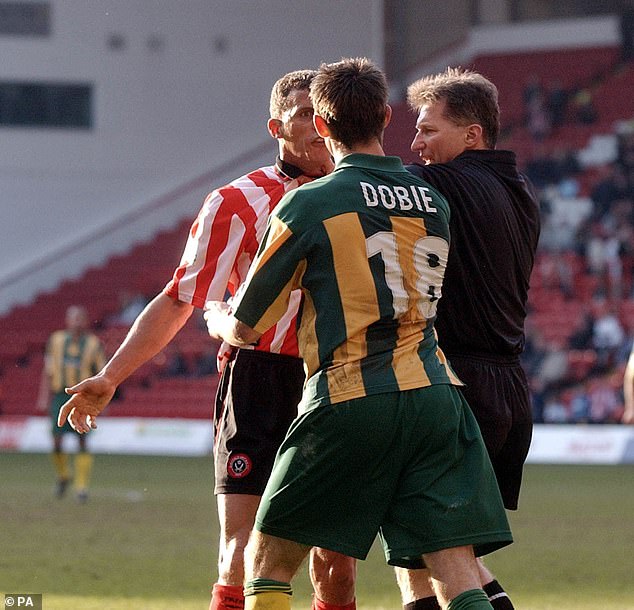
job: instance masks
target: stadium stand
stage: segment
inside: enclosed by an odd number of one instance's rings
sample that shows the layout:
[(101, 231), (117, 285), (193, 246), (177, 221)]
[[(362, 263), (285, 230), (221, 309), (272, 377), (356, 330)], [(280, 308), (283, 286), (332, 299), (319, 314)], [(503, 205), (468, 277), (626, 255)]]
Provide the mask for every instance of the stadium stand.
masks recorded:
[[(500, 147), (516, 150), (520, 163), (539, 187), (543, 204), (543, 235), (531, 283), (525, 364), (535, 396), (535, 421), (617, 422), (622, 408), (621, 383), (624, 364), (634, 336), (634, 134), (634, 110), (629, 92), (634, 91), (634, 63), (622, 61), (618, 47), (598, 47), (476, 56), (469, 65), (493, 80), (498, 86), (503, 113)], [(0, 319), (0, 383), (4, 414), (33, 414), (44, 344), (50, 332), (60, 326), (67, 304), (84, 303), (94, 317), (94, 329), (103, 338), (110, 353), (120, 344), (128, 327), (106, 323), (119, 310), (123, 290), (151, 297), (163, 287), (179, 258), (189, 221), (184, 223), (85, 273), (78, 279), (64, 282), (53, 292), (39, 295), (31, 305), (17, 307)], [(218, 376), (209, 364), (216, 350), (198, 320), (192, 319), (166, 350), (122, 385), (119, 399), (109, 409), (111, 416), (120, 415), (209, 418)], [(537, 82), (548, 95), (557, 87), (565, 92), (565, 112), (553, 122), (551, 115), (544, 131), (536, 134), (527, 122), (526, 89)], [(407, 163), (416, 160), (408, 147), (414, 135), (414, 117), (405, 104), (395, 104), (392, 122), (384, 140), (387, 153), (400, 155)], [(577, 103), (591, 103), (594, 115), (579, 117)], [(621, 190), (612, 187), (620, 180)], [(599, 342), (615, 339), (612, 345)], [(611, 172), (622, 171), (620, 179)]]
[[(634, 109), (624, 92), (634, 90), (634, 64), (621, 61), (620, 49), (614, 48), (590, 49), (476, 58), (473, 65), (499, 84), (501, 105), (514, 109), (504, 116), (502, 147), (514, 149), (529, 175), (539, 166), (539, 157), (544, 157), (548, 175), (539, 186), (543, 205), (543, 234), (531, 284), (528, 342), (533, 344), (528, 351), (535, 350), (543, 366), (531, 369), (536, 421), (617, 422), (622, 408), (621, 379), (634, 334), (634, 286), (632, 280), (634, 268), (634, 185), (631, 169), (619, 150), (627, 140)], [(533, 133), (527, 117), (526, 94), (527, 81), (503, 77), (504, 70), (509, 74), (535, 75), (546, 91), (556, 82), (566, 92), (567, 104), (560, 124), (550, 123), (542, 134)], [(611, 167), (620, 165), (626, 175), (623, 190), (612, 189), (611, 199), (600, 202), (598, 186), (607, 174), (606, 183), (616, 184)], [(575, 103), (580, 99), (592, 103), (592, 116), (582, 115)], [(538, 172), (532, 177), (537, 184), (544, 174)], [(557, 375), (557, 354), (563, 354)], [(545, 95), (545, 111), (551, 112)]]
[[(137, 244), (128, 254), (115, 256), (102, 266), (90, 268), (79, 279), (63, 281), (55, 291), (38, 295), (32, 304), (15, 308), (0, 319), (0, 332), (4, 340), (0, 343), (0, 385), (2, 389), (1, 413), (5, 415), (37, 415), (36, 401), (45, 344), (52, 331), (62, 327), (66, 309), (71, 304), (84, 304), (92, 317), (93, 329), (103, 340), (108, 354), (112, 354), (128, 332), (128, 326), (109, 322), (120, 310), (122, 293), (142, 294), (149, 299), (159, 292), (170, 277), (179, 259), (190, 222), (186, 220), (171, 230), (161, 232), (148, 242)], [(182, 417), (202, 419), (211, 417), (212, 403), (218, 376), (213, 366), (216, 348), (198, 317), (194, 315), (168, 347), (137, 371), (121, 385), (116, 399), (106, 411), (112, 416)], [(176, 358), (180, 361), (178, 367), (173, 366)]]

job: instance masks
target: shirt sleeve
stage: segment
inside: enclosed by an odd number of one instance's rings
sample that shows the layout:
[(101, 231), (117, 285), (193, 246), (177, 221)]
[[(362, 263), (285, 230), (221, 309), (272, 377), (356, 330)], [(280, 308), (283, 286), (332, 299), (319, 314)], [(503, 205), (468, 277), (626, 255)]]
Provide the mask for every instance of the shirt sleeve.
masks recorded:
[(288, 308), (291, 292), (295, 289), (301, 288), (301, 279), (306, 268), (306, 264), (301, 241), (282, 220), (274, 214), (270, 217), (262, 245), (246, 279), (245, 285), (234, 305), (234, 317), (261, 333), (265, 332), (283, 316)]
[(232, 293), (241, 281), (236, 270), (238, 258), (252, 246), (253, 252), (258, 248), (253, 233), (255, 220), (242, 203), (242, 195), (239, 189), (225, 187), (214, 191), (208, 195), (198, 215), (191, 228), (179, 266), (164, 291), (167, 295), (202, 309), (207, 300), (223, 300), (228, 289)]

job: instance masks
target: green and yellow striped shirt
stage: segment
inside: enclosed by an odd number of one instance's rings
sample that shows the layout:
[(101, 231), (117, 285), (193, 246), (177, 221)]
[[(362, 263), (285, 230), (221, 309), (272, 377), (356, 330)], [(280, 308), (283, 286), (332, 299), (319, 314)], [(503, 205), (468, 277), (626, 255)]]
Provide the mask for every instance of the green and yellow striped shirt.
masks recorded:
[(84, 333), (75, 338), (69, 331), (61, 330), (53, 333), (48, 340), (46, 351), (46, 370), (50, 380), (50, 388), (53, 393), (63, 393), (65, 388), (76, 384), (84, 378), (91, 376), (100, 370), (105, 365), (105, 357), (102, 344), (98, 337), (90, 333)]
[(410, 389), (435, 384), (461, 384), (437, 344), (433, 323), (442, 285), (449, 247), (449, 209), (446, 200), (425, 182), (406, 171), (399, 158), (352, 154), (338, 163), (333, 173), (286, 195), (271, 216), (266, 234), (234, 313), (238, 319), (262, 333), (275, 323), (285, 310), (291, 290), (301, 288), (304, 297), (298, 331), (299, 343), (308, 378), (302, 403), (303, 409), (378, 393)]

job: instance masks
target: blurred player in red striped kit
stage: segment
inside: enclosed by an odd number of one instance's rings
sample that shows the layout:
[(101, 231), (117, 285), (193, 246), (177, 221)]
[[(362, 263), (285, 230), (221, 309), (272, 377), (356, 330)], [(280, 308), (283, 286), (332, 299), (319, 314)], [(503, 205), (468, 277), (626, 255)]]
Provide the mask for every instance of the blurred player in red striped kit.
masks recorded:
[[(309, 97), (309, 87), (315, 73), (309, 69), (288, 73), (275, 83), (271, 95), (268, 131), (279, 143), (279, 153), (275, 164), (257, 169), (210, 193), (192, 227), (180, 265), (163, 291), (152, 300), (136, 320), (123, 343), (100, 373), (81, 382), (67, 391), (73, 397), (60, 409), (59, 422), (68, 419), (77, 431), (86, 432), (95, 427), (95, 418), (110, 401), (118, 385), (140, 366), (166, 346), (187, 321), (195, 308), (204, 308), (206, 302), (222, 300), (227, 292), (235, 294), (244, 280), (264, 232), (268, 216), (285, 193), (332, 170), (333, 164), (329, 153), (313, 126), (313, 109)], [(213, 586), (210, 610), (238, 610), (243, 608), (244, 552), (260, 500), (270, 473), (276, 452), (297, 412), (305, 376), (298, 350), (295, 324), (300, 298), (298, 290), (283, 318), (262, 337), (255, 349), (219, 350), (219, 363), (222, 373), (215, 406), (215, 476), (220, 528), (218, 580)], [(339, 554), (316, 549), (312, 553), (310, 569), (315, 591), (313, 607), (318, 610), (354, 609), (354, 561)]]

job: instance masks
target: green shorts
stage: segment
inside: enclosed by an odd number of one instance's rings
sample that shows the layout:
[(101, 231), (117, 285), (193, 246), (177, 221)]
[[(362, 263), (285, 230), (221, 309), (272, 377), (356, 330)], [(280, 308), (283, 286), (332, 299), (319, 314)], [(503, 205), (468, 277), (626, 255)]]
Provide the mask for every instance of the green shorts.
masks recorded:
[(59, 411), (61, 407), (70, 397), (63, 392), (61, 393), (55, 393), (52, 398), (49, 408), (49, 414), (51, 421), (51, 432), (53, 436), (59, 436), (67, 433), (71, 433), (79, 435), (66, 420), (63, 427), (58, 427), (57, 422)]
[(256, 529), (264, 533), (311, 546), (318, 546), (364, 560), (376, 536), (380, 532), (388, 564), (410, 568), (423, 568), (422, 554), (458, 546), (473, 545), (476, 555), (483, 555), (512, 543), (512, 538), (499, 490), (477, 423), (460, 391), (450, 385), (438, 385), (403, 392), (385, 393), (315, 408), (299, 416), (293, 423), (279, 451), (256, 517)]

